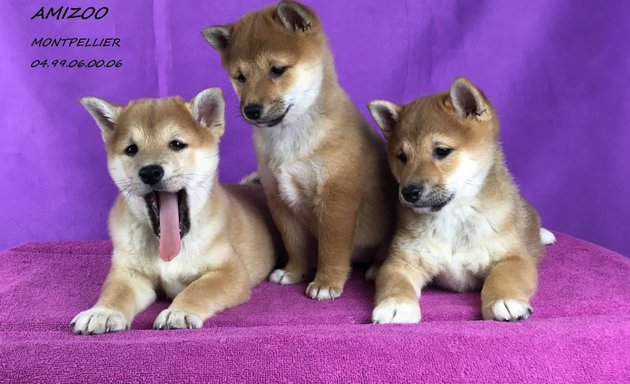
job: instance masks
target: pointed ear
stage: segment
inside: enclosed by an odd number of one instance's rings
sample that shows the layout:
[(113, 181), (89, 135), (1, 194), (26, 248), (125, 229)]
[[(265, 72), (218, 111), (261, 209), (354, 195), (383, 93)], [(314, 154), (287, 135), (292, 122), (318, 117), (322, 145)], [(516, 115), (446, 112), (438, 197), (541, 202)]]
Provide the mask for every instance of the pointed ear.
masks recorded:
[(188, 105), (194, 118), (202, 125), (206, 127), (217, 137), (221, 137), (224, 133), (225, 123), (224, 114), (225, 104), (222, 91), (220, 88), (210, 88), (201, 92), (188, 102)]
[(119, 115), (123, 108), (123, 106), (109, 102), (105, 100), (95, 97), (82, 97), (80, 102), (92, 116), (101, 130), (103, 140), (105, 140), (114, 132)]
[(223, 52), (227, 47), (229, 42), (230, 34), (230, 30), (229, 26), (212, 26), (203, 30), (202, 34), (207, 42), (214, 48), (220, 52)]
[(318, 21), (316, 14), (308, 7), (300, 3), (288, 0), (281, 0), (277, 6), (277, 19), (281, 22), (284, 27), (293, 32), (308, 32), (314, 28), (317, 25)]
[(486, 121), (492, 119), (492, 113), (487, 101), (481, 91), (477, 88), (467, 79), (463, 77), (458, 77), (452, 84), (450, 90), (450, 96), (452, 104), (460, 116), (480, 121)]
[(399, 118), (400, 112), (402, 111), (402, 107), (389, 101), (381, 100), (375, 100), (368, 103), (368, 108), (373, 118), (382, 131), (386, 139), (389, 139), (394, 130)]

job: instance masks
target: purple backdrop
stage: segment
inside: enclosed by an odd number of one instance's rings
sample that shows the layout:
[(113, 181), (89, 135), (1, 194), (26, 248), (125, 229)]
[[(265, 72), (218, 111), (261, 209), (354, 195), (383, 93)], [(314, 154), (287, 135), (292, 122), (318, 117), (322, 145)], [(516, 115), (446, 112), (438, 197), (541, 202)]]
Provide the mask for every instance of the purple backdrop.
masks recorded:
[[(466, 75), (491, 97), (502, 119), (502, 139), (510, 167), (524, 195), (538, 208), (546, 226), (596, 242), (630, 256), (630, 203), (629, 163), (625, 158), (630, 150), (630, 58), (627, 42), (630, 30), (628, 1), (455, 1), (309, 0), (322, 19), (336, 57), (340, 81), (366, 116), (365, 103), (383, 97), (399, 103), (446, 88), (457, 75)], [(2, 144), (0, 151), (0, 249), (27, 241), (38, 240), (106, 238), (106, 214), (117, 192), (108, 176), (98, 128), (76, 100), (90, 94), (123, 103), (133, 98), (179, 95), (189, 98), (206, 87), (217, 86), (225, 90), (227, 106), (227, 131), (222, 147), (221, 180), (234, 181), (255, 168), (250, 129), (238, 115), (237, 101), (215, 51), (206, 44), (199, 32), (206, 26), (229, 22), (269, 1), (102, 1), (83, 4), (109, 7), (109, 14), (100, 20), (31, 20), (44, 1), (16, 1), (5, 3), (0, 16), (0, 85)], [(121, 39), (121, 48), (31, 48), (32, 39), (42, 37), (116, 37)], [(121, 68), (30, 68), (34, 59), (86, 59), (122, 59)], [(61, 1), (47, 1), (48, 7), (68, 5)]]

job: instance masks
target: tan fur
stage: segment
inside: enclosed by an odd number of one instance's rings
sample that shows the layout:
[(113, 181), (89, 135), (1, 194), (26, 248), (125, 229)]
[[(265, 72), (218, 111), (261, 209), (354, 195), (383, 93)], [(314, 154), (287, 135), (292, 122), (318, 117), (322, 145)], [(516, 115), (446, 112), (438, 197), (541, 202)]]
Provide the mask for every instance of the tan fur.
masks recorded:
[[(108, 156), (108, 166), (112, 177), (121, 191), (110, 214), (110, 233), (114, 246), (112, 266), (98, 301), (93, 308), (78, 314), (72, 322), (75, 333), (94, 334), (127, 329), (135, 315), (156, 300), (156, 292), (161, 292), (173, 299), (172, 304), (157, 317), (154, 327), (159, 329), (198, 328), (208, 318), (218, 312), (247, 301), (252, 288), (266, 278), (274, 265), (279, 243), (279, 236), (274, 236), (274, 226), (266, 205), (262, 188), (251, 185), (221, 185), (217, 181), (218, 146), (224, 127), (222, 93), (217, 89), (209, 89), (187, 103), (179, 98), (137, 100), (124, 107), (93, 98), (83, 98), (82, 102), (101, 127)], [(169, 262), (162, 261), (158, 253), (158, 238), (153, 232), (143, 197), (146, 187), (138, 178), (138, 168), (153, 163), (161, 164), (165, 169), (164, 190), (175, 191), (183, 188), (187, 191), (190, 213), (190, 230), (182, 239), (182, 249), (179, 255)], [(137, 144), (140, 151), (133, 157), (126, 156), (123, 149), (131, 143)], [(189, 146), (179, 152), (169, 148), (169, 142), (176, 139)]]
[[(395, 186), (388, 170), (381, 140), (360, 115), (338, 83), (332, 56), (319, 20), (312, 10), (299, 3), (283, 1), (278, 4), (247, 14), (235, 23), (206, 29), (203, 36), (218, 50), (243, 107), (254, 102), (264, 106), (261, 121), (252, 121), (259, 173), (274, 220), (282, 235), (288, 254), (288, 265), (271, 273), (270, 280), (284, 285), (302, 281), (309, 272), (312, 258), (317, 257), (317, 273), (306, 294), (315, 299), (334, 299), (340, 295), (350, 270), (351, 260), (367, 262), (378, 248), (382, 254), (390, 239), (394, 210)], [(275, 125), (269, 126), (264, 123), (285, 113), (284, 119)], [(273, 67), (287, 69), (282, 75), (276, 76), (271, 73)]]
[[(529, 301), (537, 286), (537, 264), (542, 255), (540, 220), (537, 213), (520, 195), (506, 167), (498, 140), (498, 121), (496, 113), (484, 95), (467, 80), (459, 77), (453, 84), (450, 91), (422, 98), (402, 107), (385, 101), (373, 101), (368, 107), (388, 139), (387, 150), (392, 171), (400, 186), (399, 218), (390, 253), (376, 277), (376, 295), (373, 322), (416, 322), (420, 320), (418, 300), (422, 287), (430, 282), (455, 291), (481, 289), (482, 314), (484, 319), (517, 320), (528, 318), (531, 313)], [(403, 189), (415, 185), (424, 187), (416, 203), (404, 198)], [(436, 148), (453, 149), (450, 154), (440, 160)], [(442, 200), (448, 201), (440, 210), (430, 208), (430, 204), (439, 208)]]

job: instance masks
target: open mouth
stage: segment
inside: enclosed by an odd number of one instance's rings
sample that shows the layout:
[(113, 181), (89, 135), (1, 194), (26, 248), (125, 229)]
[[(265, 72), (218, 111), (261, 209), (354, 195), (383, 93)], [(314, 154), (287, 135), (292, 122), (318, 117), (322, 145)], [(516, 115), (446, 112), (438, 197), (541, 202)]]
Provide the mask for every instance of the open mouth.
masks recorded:
[(265, 125), (268, 127), (272, 127), (280, 123), (288, 113), (292, 106), (292, 104), (291, 103), (281, 115), (271, 120), (263, 122), (260, 122), (260, 125)]
[(159, 238), (160, 244), (159, 243), (160, 257), (165, 261), (170, 261), (178, 255), (181, 249), (181, 239), (189, 232), (190, 228), (189, 205), (186, 191), (183, 189), (177, 192), (153, 191), (144, 196), (145, 203), (146, 203), (150, 220), (154, 234)]

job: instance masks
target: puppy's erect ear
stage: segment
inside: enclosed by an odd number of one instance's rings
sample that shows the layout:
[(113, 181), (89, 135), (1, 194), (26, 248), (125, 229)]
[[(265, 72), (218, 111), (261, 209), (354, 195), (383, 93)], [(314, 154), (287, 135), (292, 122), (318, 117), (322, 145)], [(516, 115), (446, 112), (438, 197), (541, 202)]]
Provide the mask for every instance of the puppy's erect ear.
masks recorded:
[(463, 77), (458, 77), (452, 84), (450, 90), (450, 96), (452, 104), (459, 115), (463, 117), (480, 121), (486, 121), (492, 118), (491, 110), (482, 92), (478, 89), (467, 79)]
[(123, 107), (123, 106), (109, 102), (105, 100), (95, 97), (82, 97), (80, 102), (92, 116), (101, 130), (103, 140), (105, 140), (114, 132), (118, 118)]
[(223, 94), (221, 88), (210, 88), (201, 92), (188, 102), (188, 105), (194, 118), (202, 125), (208, 128), (216, 137), (220, 137), (224, 134), (225, 124), (224, 114), (225, 104)]
[(230, 34), (230, 30), (229, 26), (212, 26), (203, 30), (202, 34), (208, 43), (214, 48), (220, 52), (223, 52), (227, 47), (229, 42)]
[(283, 0), (278, 3), (276, 17), (288, 30), (295, 32), (308, 32), (314, 28), (317, 25), (318, 21), (316, 14), (308, 7), (300, 3), (288, 0)]
[(389, 101), (381, 100), (375, 100), (368, 103), (368, 108), (373, 118), (382, 131), (386, 139), (389, 139), (394, 130), (399, 118), (402, 107)]

